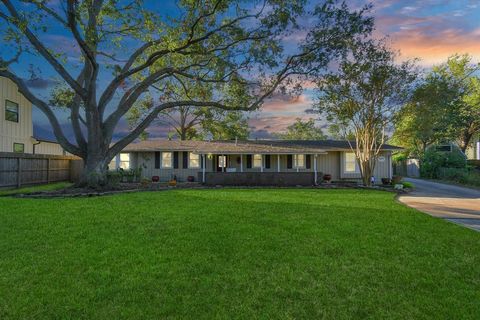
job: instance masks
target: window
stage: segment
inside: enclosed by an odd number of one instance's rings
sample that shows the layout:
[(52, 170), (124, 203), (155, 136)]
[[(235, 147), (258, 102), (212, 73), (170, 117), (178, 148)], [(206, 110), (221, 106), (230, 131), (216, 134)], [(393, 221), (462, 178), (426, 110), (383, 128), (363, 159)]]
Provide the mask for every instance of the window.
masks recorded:
[(226, 156), (218, 156), (218, 167), (221, 168), (225, 168), (226, 166)]
[(171, 152), (162, 152), (162, 168), (172, 168), (172, 159), (173, 157)]
[(19, 106), (18, 104), (8, 100), (6, 100), (5, 103), (5, 120), (15, 122), (19, 122)]
[(301, 154), (297, 154), (295, 155), (294, 156), (294, 168), (304, 168), (305, 166), (305, 155)]
[(262, 166), (262, 155), (260, 154), (255, 154), (253, 157), (253, 167), (256, 168), (261, 168)]
[(200, 156), (199, 154), (195, 154), (191, 152), (189, 154), (189, 168), (199, 168), (200, 166)]
[(452, 148), (451, 145), (440, 145), (435, 147), (436, 151), (441, 152), (452, 152)]
[(351, 152), (346, 152), (345, 155), (345, 163), (344, 170), (345, 172), (354, 173), (358, 173), (358, 167), (356, 158), (355, 153)]
[(130, 154), (128, 153), (120, 153), (119, 158), (119, 168), (126, 170), (130, 169)]
[(13, 146), (13, 152), (18, 153), (24, 153), (25, 149), (24, 151), (24, 144), (20, 143), (14, 143)]

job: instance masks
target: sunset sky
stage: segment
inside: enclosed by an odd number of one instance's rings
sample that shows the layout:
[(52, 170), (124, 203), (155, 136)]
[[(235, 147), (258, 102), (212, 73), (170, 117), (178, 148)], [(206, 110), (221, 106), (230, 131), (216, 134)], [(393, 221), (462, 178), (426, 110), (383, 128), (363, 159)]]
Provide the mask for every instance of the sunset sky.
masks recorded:
[[(419, 58), (422, 67), (428, 68), (435, 64), (443, 61), (449, 56), (456, 53), (470, 53), (476, 61), (480, 61), (480, 0), (379, 0), (373, 1), (374, 7), (373, 14), (375, 18), (376, 26), (375, 37), (389, 36), (392, 47), (400, 51), (400, 59)], [(251, 115), (250, 124), (252, 131), (252, 138), (269, 138), (272, 132), (282, 131), (298, 117), (306, 119), (316, 116), (304, 112), (311, 107), (311, 103), (315, 93), (312, 88), (306, 88), (303, 95), (298, 98), (293, 99), (282, 96), (276, 96), (265, 103), (261, 110)], [(49, 126), (44, 116), (38, 110), (34, 112), (35, 122), (35, 129), (38, 134), (45, 137), (51, 137)], [(169, 128), (154, 127), (149, 130), (155, 136), (165, 136)], [(362, 0), (346, 1), (353, 7), (360, 7), (367, 2)], [(58, 44), (69, 47), (69, 42), (59, 37)], [(119, 129), (119, 134), (128, 130), (124, 123)], [(295, 46), (294, 39), (286, 41), (286, 45)], [(167, 11), (169, 5), (164, 5)]]
[[(419, 58), (421, 66), (426, 69), (445, 60), (451, 55), (457, 53), (470, 53), (476, 61), (480, 63), (480, 0), (378, 0), (373, 2), (376, 27), (375, 36), (380, 37), (388, 36), (393, 48), (400, 51), (401, 59)], [(308, 119), (317, 116), (304, 112), (311, 108), (311, 103), (315, 94), (313, 90), (307, 88), (304, 94), (298, 99), (289, 100), (279, 99), (273, 99), (265, 104), (261, 111), (255, 114), (250, 121), (254, 137), (269, 137), (270, 133), (283, 130), (298, 117)], [(347, 1), (354, 6), (362, 6), (366, 1)]]

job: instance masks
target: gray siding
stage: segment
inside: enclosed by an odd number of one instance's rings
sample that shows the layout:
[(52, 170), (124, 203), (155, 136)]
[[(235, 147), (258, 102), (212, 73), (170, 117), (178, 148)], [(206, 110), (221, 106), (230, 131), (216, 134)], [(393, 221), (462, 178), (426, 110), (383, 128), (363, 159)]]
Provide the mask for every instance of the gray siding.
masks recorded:
[[(383, 157), (383, 161), (377, 161), (374, 171), (374, 176), (377, 184), (380, 180), (387, 177), (391, 178), (392, 173), (391, 166), (391, 152), (381, 152), (378, 158)], [(345, 152), (341, 152), (340, 159), (340, 179), (350, 179), (354, 180), (361, 179), (360, 173), (349, 173), (344, 171), (345, 165)]]
[[(10, 80), (0, 76), (0, 152), (13, 152), (13, 143), (20, 143), (24, 144), (25, 153), (32, 153), (33, 143), (32, 137), (33, 133), (32, 116), (32, 105), (23, 95), (19, 93), (17, 86)], [(14, 122), (5, 120), (5, 108), (6, 100), (9, 100), (19, 105), (19, 122)]]
[[(130, 168), (142, 168), (142, 176), (150, 180), (152, 176), (159, 176), (162, 182), (168, 181), (175, 175), (178, 181), (182, 182), (187, 181), (188, 176), (193, 176), (196, 181), (201, 177), (202, 168), (183, 168), (183, 152), (179, 152), (179, 168), (162, 168), (160, 162), (160, 168), (155, 168), (155, 152), (139, 152), (130, 154)], [(331, 174), (333, 180), (356, 180), (360, 179), (360, 173), (348, 173), (344, 172), (344, 151), (332, 151), (325, 154), (317, 155), (316, 162), (317, 160), (318, 181), (321, 182), (323, 174)], [(278, 156), (280, 161), (280, 172), (314, 172), (314, 162), (315, 156), (311, 155), (311, 168), (305, 168), (299, 169), (291, 168), (287, 169), (287, 155), (271, 155), (271, 159), (270, 168), (263, 168), (265, 173), (278, 171)], [(262, 172), (261, 168), (247, 168), (247, 155), (227, 155), (227, 168), (235, 168), (237, 173), (242, 172), (241, 167), (243, 164), (243, 172), (247, 173), (252, 172)], [(383, 162), (378, 162), (375, 169), (375, 176), (378, 182), (382, 177), (391, 177), (390, 160), (391, 152), (383, 152), (381, 155), (385, 158)], [(206, 172), (216, 172), (216, 155), (209, 156), (211, 157), (206, 156)], [(114, 159), (110, 167), (114, 169)]]

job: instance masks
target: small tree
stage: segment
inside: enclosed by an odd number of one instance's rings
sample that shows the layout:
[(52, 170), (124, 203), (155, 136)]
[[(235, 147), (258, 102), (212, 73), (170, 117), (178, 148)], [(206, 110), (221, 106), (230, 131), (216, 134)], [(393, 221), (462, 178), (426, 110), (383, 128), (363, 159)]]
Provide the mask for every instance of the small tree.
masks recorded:
[(310, 119), (304, 122), (301, 118), (297, 118), (295, 122), (292, 125), (288, 126), (286, 132), (276, 134), (277, 137), (284, 140), (321, 140), (326, 138), (321, 128), (316, 126), (314, 119)]
[(319, 97), (316, 107), (320, 113), (326, 115), (328, 120), (333, 121), (341, 128), (345, 137), (348, 132), (354, 132), (355, 142), (349, 141), (351, 149), (355, 153), (364, 185), (370, 186), (377, 158), (386, 139), (386, 132), (399, 108), (408, 98), (412, 83), (415, 78), (411, 62), (405, 62), (399, 65), (395, 61), (396, 54), (390, 50), (383, 41), (368, 40), (358, 42), (352, 45), (350, 54), (346, 55), (335, 72), (330, 73), (318, 81)]
[[(217, 108), (227, 110), (256, 110), (290, 75), (303, 72), (300, 67), (307, 60), (318, 69), (323, 69), (341, 52), (352, 37), (371, 30), (371, 19), (363, 17), (363, 11), (353, 12), (331, 0), (320, 1), (310, 15), (311, 27), (298, 52), (288, 55), (282, 51), (281, 40), (298, 26), (297, 17), (306, 13), (304, 0), (288, 1), (266, 0), (253, 4), (249, 1), (227, 0), (179, 1), (173, 16), (145, 5), (142, 0), (124, 0), (112, 1), (98, 0), (36, 1), (2, 0), (0, 6), (0, 30), (3, 42), (0, 60), (0, 75), (9, 79), (17, 85), (20, 92), (46, 115), (57, 139), (64, 149), (84, 160), (82, 184), (97, 187), (106, 183), (107, 166), (111, 159), (142, 133), (162, 111), (185, 106)], [(50, 74), (55, 74), (62, 90), (51, 100), (66, 103), (74, 139), (67, 137), (61, 125), (62, 118), (55, 112), (56, 108), (43, 95), (32, 92), (23, 79), (21, 66), (24, 53), (36, 55), (45, 62), (38, 66)], [(116, 127), (134, 105), (149, 94), (153, 97), (154, 105), (132, 130), (118, 140), (113, 140)], [(180, 100), (171, 95), (170, 84), (185, 88), (206, 88), (205, 99), (191, 98)], [(65, 36), (72, 45), (58, 45), (52, 34)], [(155, 84), (161, 92), (151, 90)]]

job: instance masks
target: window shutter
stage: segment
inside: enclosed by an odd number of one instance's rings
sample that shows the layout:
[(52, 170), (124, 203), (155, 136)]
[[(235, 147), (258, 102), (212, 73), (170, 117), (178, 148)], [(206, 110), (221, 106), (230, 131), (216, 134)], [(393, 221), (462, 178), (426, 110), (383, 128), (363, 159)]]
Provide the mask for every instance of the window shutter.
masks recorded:
[(204, 156), (202, 155), (200, 155), (200, 161), (201, 167), (203, 170), (204, 164)]
[(160, 152), (155, 152), (155, 169), (159, 169), (160, 167)]
[(305, 156), (306, 162), (306, 169), (310, 169), (311, 167), (311, 156), (312, 155), (308, 154)]
[(271, 155), (267, 154), (266, 156), (265, 154), (265, 167), (266, 169), (270, 169), (271, 167)]
[(252, 168), (252, 155), (248, 154), (246, 157), (246, 163), (247, 161), (246, 166), (248, 168)]
[(178, 152), (174, 152), (173, 155), (173, 165), (174, 169), (178, 169), (179, 165), (179, 154)]
[(188, 152), (183, 152), (182, 157), (183, 164), (183, 168), (186, 169), (188, 168)]
[(288, 156), (287, 154), (287, 167), (288, 169), (292, 169), (293, 165), (293, 155), (289, 154)]

